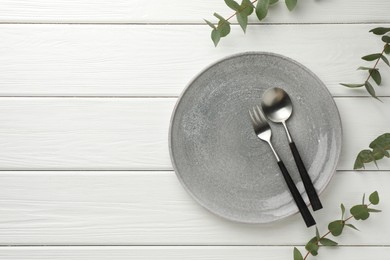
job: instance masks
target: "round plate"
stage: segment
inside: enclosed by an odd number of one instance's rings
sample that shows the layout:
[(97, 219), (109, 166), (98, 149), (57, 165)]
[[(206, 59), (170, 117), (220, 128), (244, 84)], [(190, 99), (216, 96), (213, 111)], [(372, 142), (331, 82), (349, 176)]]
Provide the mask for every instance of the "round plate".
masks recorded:
[[(255, 135), (248, 112), (250, 108), (260, 103), (263, 92), (270, 87), (282, 87), (290, 96), (293, 103), (293, 113), (287, 124), (316, 189), (320, 194), (329, 182), (335, 171), (341, 148), (342, 129), (339, 114), (335, 103), (324, 84), (308, 69), (295, 61), (277, 54), (256, 52), (249, 52), (228, 57), (210, 66), (193, 79), (182, 94), (175, 107), (171, 121), (169, 137), (171, 159), (176, 173), (182, 184), (198, 203), (219, 216), (235, 221), (247, 223), (267, 223), (287, 217), (298, 211), (269, 146)], [(292, 155), (290, 151), (288, 141), (282, 125), (270, 123), (272, 130), (272, 141), (304, 198), (308, 204), (307, 197)]]

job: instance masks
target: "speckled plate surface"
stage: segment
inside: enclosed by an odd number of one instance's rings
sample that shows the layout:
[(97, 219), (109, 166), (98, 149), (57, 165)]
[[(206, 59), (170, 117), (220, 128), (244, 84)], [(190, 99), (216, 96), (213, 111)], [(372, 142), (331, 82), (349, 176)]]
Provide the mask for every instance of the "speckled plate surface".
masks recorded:
[[(260, 102), (263, 92), (270, 87), (280, 87), (286, 90), (293, 102), (293, 114), (287, 124), (318, 192), (322, 192), (334, 174), (341, 148), (342, 131), (340, 118), (336, 105), (326, 87), (315, 75), (302, 65), (288, 58), (272, 53), (250, 52), (228, 57), (210, 66), (193, 79), (182, 94), (177, 103), (172, 116), (169, 137), (171, 159), (176, 173), (182, 184), (198, 203), (217, 215), (235, 221), (247, 223), (266, 223), (281, 219), (299, 212), (288, 190), (276, 161), (268, 145), (255, 136), (247, 110)], [(308, 199), (306, 195), (297, 169), (288, 145), (288, 141), (282, 125), (270, 123), (273, 133), (272, 141), (307, 203)]]

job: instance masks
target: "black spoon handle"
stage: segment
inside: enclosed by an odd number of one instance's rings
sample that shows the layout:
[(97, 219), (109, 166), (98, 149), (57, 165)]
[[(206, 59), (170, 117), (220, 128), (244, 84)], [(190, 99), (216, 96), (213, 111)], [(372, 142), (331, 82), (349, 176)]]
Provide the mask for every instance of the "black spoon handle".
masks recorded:
[(316, 223), (313, 217), (307, 207), (296, 186), (292, 179), (283, 162), (278, 160), (278, 164), (285, 180), (288, 187), (293, 197), (295, 202), (298, 207), (301, 214), (305, 222), (307, 227), (309, 227), (315, 225)]
[(305, 188), (306, 192), (308, 196), (312, 207), (314, 211), (321, 209), (323, 207), (321, 203), (317, 193), (315, 189), (308, 173), (299, 153), (296, 146), (294, 142), (290, 142), (290, 148), (292, 152), (295, 161), (298, 169)]

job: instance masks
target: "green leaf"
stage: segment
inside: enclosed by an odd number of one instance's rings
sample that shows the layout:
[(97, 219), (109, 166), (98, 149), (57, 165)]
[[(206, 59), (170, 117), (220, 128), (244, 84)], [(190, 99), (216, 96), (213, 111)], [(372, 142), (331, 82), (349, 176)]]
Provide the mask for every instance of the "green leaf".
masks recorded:
[(378, 97), (376, 95), (375, 91), (373, 87), (369, 81), (366, 81), (365, 83), (365, 87), (368, 93), (374, 98), (378, 99)]
[(218, 18), (219, 20), (217, 29), (220, 35), (220, 38), (227, 36), (230, 32), (230, 23), (225, 19), (223, 17), (216, 13), (214, 13), (214, 16)]
[(380, 70), (374, 69), (370, 69), (369, 72), (371, 76), (377, 85), (380, 85), (381, 83), (381, 75), (379, 71)]
[(294, 260), (303, 260), (303, 257), (300, 251), (295, 247), (294, 248), (294, 253), (293, 251)]
[(372, 193), (371, 193), (369, 197), (370, 204), (371, 202), (374, 206), (375, 205), (379, 204), (379, 195), (377, 191), (376, 191)]
[(373, 61), (378, 59), (381, 58), (382, 54), (380, 53), (377, 53), (368, 55), (362, 57), (363, 60), (369, 61)]
[(305, 249), (309, 252), (314, 256), (318, 254), (318, 251), (319, 247), (317, 243), (317, 239), (318, 238), (314, 237), (305, 245)]
[(316, 228), (316, 239), (319, 240), (320, 238), (319, 232), (317, 226)]
[(269, 5), (273, 5), (277, 3), (279, 0), (270, 0)]
[(365, 163), (369, 163), (374, 161), (376, 160), (371, 150), (366, 149), (359, 152), (359, 153), (357, 157), (355, 162), (354, 169), (366, 168), (364, 166)]
[(374, 68), (361, 66), (361, 67), (358, 68), (358, 70), (379, 70), (376, 68)]
[(383, 212), (381, 210), (369, 208), (368, 209), (367, 208), (368, 212), (378, 213), (379, 212)]
[(366, 204), (365, 203), (365, 194), (364, 192), (362, 199), (362, 205)]
[(214, 13), (213, 15), (220, 20), (225, 20), (225, 18), (224, 18), (220, 15), (218, 13)]
[(390, 155), (388, 151), (390, 150), (390, 133), (385, 133), (376, 138), (375, 140), (371, 142), (369, 146), (372, 150), (370, 150), (366, 149), (361, 151), (358, 155), (355, 162), (354, 169), (357, 169), (364, 168), (364, 164), (374, 162), (376, 163), (376, 159), (377, 160), (383, 159), (386, 155), (386, 157), (390, 157)]
[(343, 220), (344, 219), (345, 211), (345, 206), (341, 203), (340, 207), (341, 207), (342, 214), (341, 219)]
[(220, 33), (217, 29), (213, 29), (211, 33), (211, 38), (214, 43), (215, 47), (217, 46), (219, 42), (221, 37)]
[(258, 0), (256, 7), (256, 14), (258, 18), (260, 21), (264, 19), (267, 15), (269, 6), (269, 0)]
[(244, 16), (248, 16), (252, 14), (254, 9), (254, 7), (253, 3), (249, 0), (243, 0), (240, 7), (240, 14), (242, 14)]
[(382, 54), (380, 58), (389, 66), (390, 66), (389, 60), (383, 55)]
[(377, 35), (382, 35), (390, 31), (390, 28), (381, 27), (375, 28), (369, 31)]
[(363, 84), (353, 84), (341, 83), (339, 84), (349, 88), (356, 88), (363, 87), (364, 86), (364, 82)]
[(386, 43), (390, 43), (390, 36), (383, 36), (382, 39), (382, 41)]
[(385, 157), (390, 157), (390, 155), (388, 151), (390, 150), (390, 133), (386, 133), (379, 136), (373, 141), (371, 142), (369, 147), (373, 150), (372, 151), (367, 149), (364, 150), (360, 152), (356, 158), (355, 164), (354, 167), (355, 171), (357, 169), (364, 168), (364, 164), (372, 162), (376, 163), (376, 160), (379, 160)]
[(323, 238), (319, 241), (322, 245), (327, 246), (337, 246), (338, 244), (338, 243), (334, 241), (327, 238)]
[(370, 215), (369, 213), (366, 205), (354, 205), (350, 210), (350, 212), (355, 219), (358, 220), (366, 220), (369, 216)]
[(211, 28), (216, 29), (216, 26), (212, 23), (209, 21), (205, 19), (204, 20)]
[(297, 1), (298, 0), (285, 0), (286, 5), (289, 10), (290, 11), (291, 11), (296, 7)]
[(360, 230), (358, 229), (354, 226), (355, 225), (350, 224), (345, 224), (345, 226), (347, 226), (358, 231)]
[(236, 2), (233, 0), (224, 0), (227, 6), (234, 10), (234, 11), (238, 11), (240, 9), (240, 5)]
[(244, 15), (240, 14), (242, 13), (237, 13), (236, 16), (238, 22), (240, 26), (244, 32), (245, 34), (247, 26), (248, 22), (248, 16)]
[(329, 222), (328, 228), (332, 235), (334, 236), (338, 236), (342, 233), (344, 226), (344, 221), (342, 220), (337, 220), (330, 223)]
[(390, 54), (390, 46), (389, 44), (385, 45), (384, 50), (384, 51), (386, 54)]

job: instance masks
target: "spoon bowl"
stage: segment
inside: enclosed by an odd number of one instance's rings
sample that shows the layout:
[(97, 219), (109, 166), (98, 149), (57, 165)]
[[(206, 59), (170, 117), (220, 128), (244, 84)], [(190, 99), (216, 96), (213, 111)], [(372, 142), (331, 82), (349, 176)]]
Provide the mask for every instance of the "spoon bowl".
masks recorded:
[(268, 119), (276, 123), (282, 123), (288, 120), (292, 113), (292, 104), (291, 100), (289, 96), (283, 89), (279, 88), (270, 88), (263, 93), (261, 104), (262, 108), (265, 114), (267, 115)]

